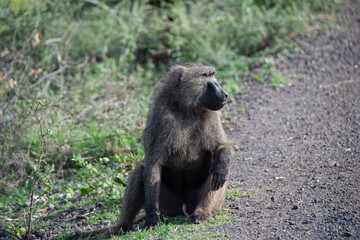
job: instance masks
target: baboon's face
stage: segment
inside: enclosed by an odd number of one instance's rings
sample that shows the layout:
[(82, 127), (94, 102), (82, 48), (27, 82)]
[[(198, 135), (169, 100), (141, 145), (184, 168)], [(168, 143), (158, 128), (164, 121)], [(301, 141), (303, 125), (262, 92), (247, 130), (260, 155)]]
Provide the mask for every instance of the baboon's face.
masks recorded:
[(177, 65), (173, 66), (165, 79), (165, 83), (161, 93), (165, 95), (164, 99), (168, 99), (179, 104), (179, 107), (184, 110), (191, 112), (198, 112), (200, 109), (205, 108), (214, 111), (220, 110), (226, 103), (228, 95), (219, 85), (215, 77), (216, 71), (214, 68), (194, 63), (186, 63), (188, 64)]
[(219, 110), (225, 105), (227, 101), (228, 93), (221, 88), (216, 79), (213, 75), (206, 74), (202, 75), (204, 76), (206, 83), (206, 90), (202, 100), (203, 106), (210, 110), (216, 111)]

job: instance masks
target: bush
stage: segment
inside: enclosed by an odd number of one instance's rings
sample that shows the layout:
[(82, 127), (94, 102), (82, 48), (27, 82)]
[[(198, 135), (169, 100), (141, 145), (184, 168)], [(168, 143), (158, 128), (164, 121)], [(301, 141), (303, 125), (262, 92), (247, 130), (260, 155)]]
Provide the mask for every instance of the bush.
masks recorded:
[[(241, 78), (249, 73), (249, 56), (289, 36), (303, 32), (319, 12), (329, 11), (339, 4), (338, 0), (277, 1), (273, 0), (175, 1), (156, 2), (138, 1), (89, 0), (85, 1), (28, 0), (0, 0), (0, 97), (0, 160), (1, 174), (6, 174), (8, 179), (27, 175), (28, 160), (39, 155), (38, 129), (33, 113), (38, 99), (47, 103), (45, 125), (53, 131), (47, 140), (44, 158), (62, 169), (71, 160), (73, 152), (80, 153), (90, 159), (124, 154), (130, 151), (142, 154), (141, 136), (148, 103), (154, 88), (169, 65), (179, 62), (197, 61), (216, 66), (226, 90), (238, 94), (241, 90)], [(19, 178), (22, 183), (25, 178)]]

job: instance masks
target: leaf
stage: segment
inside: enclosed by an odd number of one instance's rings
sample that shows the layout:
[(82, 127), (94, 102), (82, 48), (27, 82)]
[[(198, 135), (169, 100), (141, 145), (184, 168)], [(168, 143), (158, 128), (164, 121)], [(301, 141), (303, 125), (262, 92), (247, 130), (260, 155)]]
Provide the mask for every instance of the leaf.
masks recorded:
[(81, 188), (80, 191), (82, 196), (87, 195), (89, 195), (95, 191), (89, 188)]
[(31, 167), (34, 171), (37, 171), (37, 166), (33, 161), (29, 160), (28, 162)]
[(125, 167), (125, 171), (128, 172), (132, 171), (133, 169), (132, 165), (128, 165)]
[(9, 84), (11, 88), (15, 88), (15, 87), (17, 84), (16, 80), (15, 82), (11, 77), (9, 83)]
[(26, 191), (29, 193), (31, 193), (32, 189), (33, 191), (34, 183), (35, 183), (34, 179), (27, 179), (26, 184)]
[(20, 230), (21, 234), (25, 235), (26, 231), (25, 227), (22, 227), (18, 230)]
[(34, 39), (35, 40), (34, 45), (35, 46), (39, 44), (40, 43), (40, 39), (41, 33), (40, 32), (36, 32)]
[(45, 101), (43, 102), (39, 100), (36, 101), (37, 105), (42, 107), (46, 106), (46, 102)]
[(119, 177), (115, 177), (114, 180), (117, 184), (121, 185), (126, 186), (126, 183), (124, 179)]
[(87, 163), (86, 162), (85, 158), (81, 156), (80, 152), (78, 155), (75, 153), (73, 153), (73, 156), (72, 161), (75, 161), (75, 164), (79, 166), (84, 166), (82, 167), (86, 166)]
[(109, 158), (105, 157), (99, 159), (100, 161), (101, 162), (105, 164), (109, 162), (110, 161)]

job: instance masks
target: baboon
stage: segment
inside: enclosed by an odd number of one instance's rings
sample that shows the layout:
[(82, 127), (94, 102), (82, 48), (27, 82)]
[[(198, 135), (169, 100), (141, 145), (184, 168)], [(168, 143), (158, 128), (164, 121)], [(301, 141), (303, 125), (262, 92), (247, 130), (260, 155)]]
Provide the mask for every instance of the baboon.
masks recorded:
[(171, 67), (164, 79), (163, 85), (157, 93), (148, 113), (147, 123), (143, 136), (145, 151), (145, 161), (133, 170), (129, 177), (122, 203), (121, 214), (116, 225), (92, 231), (82, 231), (76, 228), (76, 234), (83, 236), (88, 236), (92, 234), (103, 233), (107, 235), (121, 230), (128, 231), (136, 220), (135, 218), (140, 209), (145, 208), (145, 229), (158, 224), (160, 215), (167, 216), (185, 215), (192, 223), (198, 223), (208, 220), (213, 213), (221, 209), (223, 204), (231, 161), (233, 154), (233, 149), (222, 127), (220, 120), (219, 110), (226, 104), (228, 94), (219, 85), (215, 77), (216, 72), (214, 68), (197, 63), (186, 63)]

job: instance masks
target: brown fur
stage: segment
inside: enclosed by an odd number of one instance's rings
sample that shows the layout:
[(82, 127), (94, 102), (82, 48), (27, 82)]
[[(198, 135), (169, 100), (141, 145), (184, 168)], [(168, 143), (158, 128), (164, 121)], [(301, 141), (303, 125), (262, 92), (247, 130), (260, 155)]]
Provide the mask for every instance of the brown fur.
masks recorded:
[[(150, 109), (147, 120), (147, 125), (144, 132), (145, 162), (138, 166), (130, 175), (124, 197), (119, 221), (113, 226), (92, 231), (81, 231), (76, 228), (76, 234), (84, 236), (100, 233), (111, 234), (120, 230), (127, 231), (131, 228), (140, 209), (145, 208), (146, 214), (145, 227), (151, 227), (158, 223), (160, 214), (167, 216), (183, 215), (183, 204), (190, 215), (189, 220), (196, 223), (208, 220), (214, 213), (222, 208), (233, 150), (221, 125), (219, 112), (207, 109), (204, 105), (204, 96), (208, 88), (207, 79), (217, 82), (213, 76), (216, 72), (213, 68), (195, 63), (188, 63), (173, 66), (165, 77), (163, 86), (158, 92)], [(220, 96), (228, 95), (216, 84)]]

